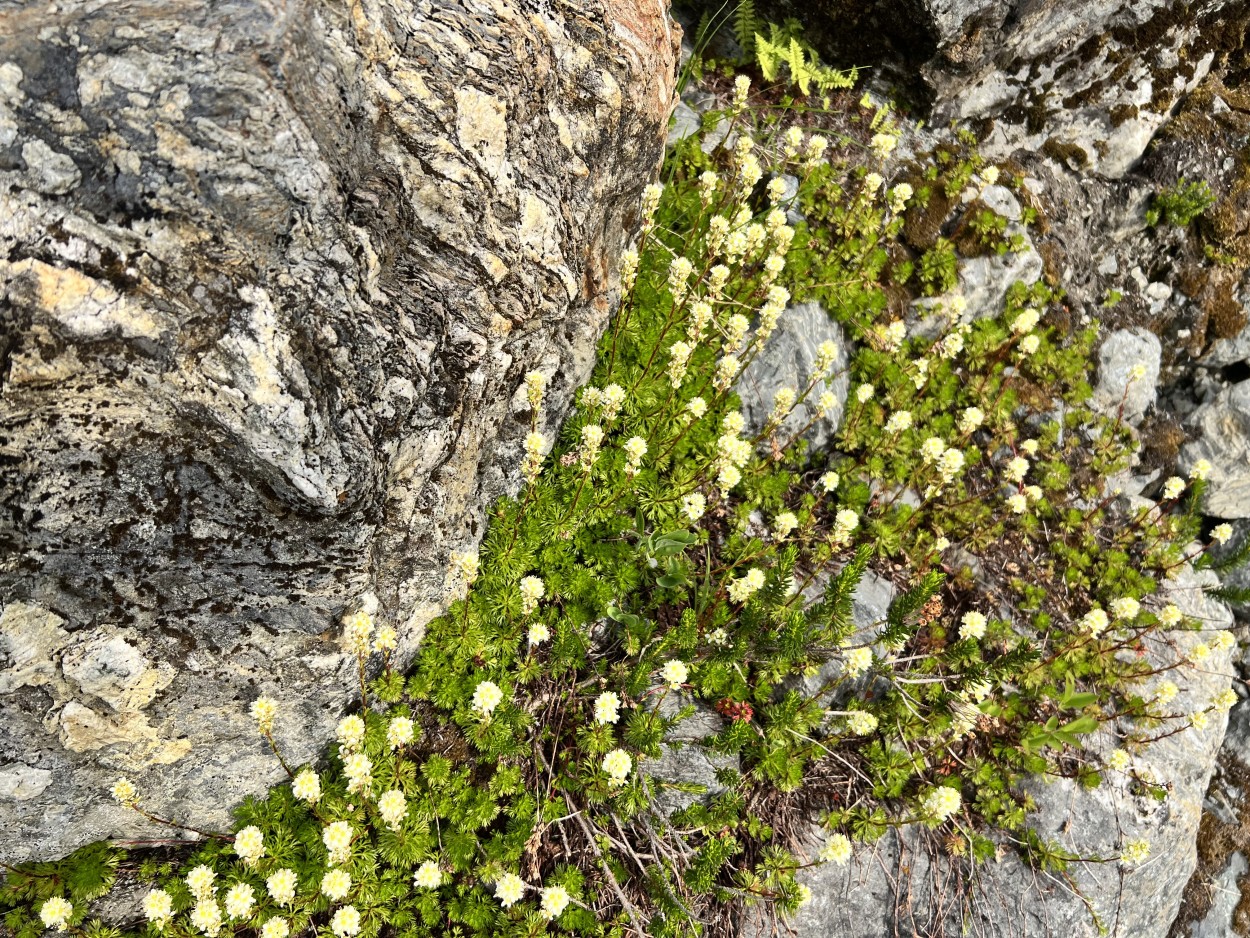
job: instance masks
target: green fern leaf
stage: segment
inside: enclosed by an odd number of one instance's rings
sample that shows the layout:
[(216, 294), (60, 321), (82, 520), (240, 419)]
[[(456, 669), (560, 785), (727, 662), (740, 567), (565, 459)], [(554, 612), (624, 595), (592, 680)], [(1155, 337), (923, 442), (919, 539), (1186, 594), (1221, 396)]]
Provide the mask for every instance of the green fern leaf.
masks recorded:
[(734, 16), (734, 29), (735, 35), (743, 50), (744, 55), (748, 57), (755, 54), (756, 49), (755, 44), (759, 27), (759, 21), (754, 0), (739, 0)]

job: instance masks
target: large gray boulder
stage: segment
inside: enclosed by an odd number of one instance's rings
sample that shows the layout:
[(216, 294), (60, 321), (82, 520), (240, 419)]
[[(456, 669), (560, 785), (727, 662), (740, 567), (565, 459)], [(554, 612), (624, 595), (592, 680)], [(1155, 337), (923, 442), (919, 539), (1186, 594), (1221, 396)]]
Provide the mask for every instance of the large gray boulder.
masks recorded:
[(592, 365), (594, 346), (616, 296), (615, 258), (637, 222), (639, 195), (660, 160), (675, 80), (677, 34), (662, 6), (642, 0), (595, 0), (572, 7), (497, 0), (467, 6), (447, 0), (154, 1), (120, 5), (71, 0), (53, 5), (7, 4), (0, 11), (0, 495), (0, 858), (51, 857), (105, 836), (148, 837), (158, 829), (109, 802), (107, 787), (122, 773), (135, 779), (151, 811), (218, 828), (242, 796), (261, 792), (281, 774), (244, 712), (262, 691), (283, 701), (277, 737), (295, 762), (314, 757), (345, 702), (353, 667), (338, 643), (342, 613), (361, 603), (398, 631), (397, 663), (403, 665), (450, 594), (447, 554), (480, 540), (487, 505), (517, 484), (521, 437), (530, 422), (521, 377), (536, 368), (551, 379), (542, 427), (550, 434)]

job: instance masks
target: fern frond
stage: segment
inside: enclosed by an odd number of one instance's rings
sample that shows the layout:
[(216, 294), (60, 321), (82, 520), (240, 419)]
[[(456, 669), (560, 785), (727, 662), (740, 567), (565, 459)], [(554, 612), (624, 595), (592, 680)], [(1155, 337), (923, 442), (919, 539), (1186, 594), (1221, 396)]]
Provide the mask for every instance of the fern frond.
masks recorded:
[(756, 48), (755, 44), (760, 24), (754, 0), (739, 0), (734, 16), (734, 28), (735, 36), (742, 47), (744, 55), (749, 57), (755, 54)]

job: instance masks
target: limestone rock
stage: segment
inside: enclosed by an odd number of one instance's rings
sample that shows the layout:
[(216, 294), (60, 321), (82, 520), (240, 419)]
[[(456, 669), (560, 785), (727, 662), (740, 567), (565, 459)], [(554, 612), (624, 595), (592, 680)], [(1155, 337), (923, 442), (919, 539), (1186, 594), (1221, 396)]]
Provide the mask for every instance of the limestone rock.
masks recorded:
[(1122, 416), (1127, 422), (1136, 423), (1155, 401), (1161, 362), (1162, 347), (1158, 337), (1141, 328), (1116, 330), (1106, 337), (1099, 351), (1098, 381), (1094, 391), (1093, 404), (1111, 417)]
[[(713, 708), (704, 703), (693, 701), (687, 694), (670, 692), (663, 696), (659, 711), (670, 719), (686, 706), (694, 706), (694, 713), (680, 722), (661, 745), (660, 758), (640, 760), (638, 768), (640, 773), (659, 783), (655, 804), (663, 818), (726, 790), (717, 778), (717, 772), (722, 769), (739, 769), (738, 757), (714, 753), (699, 744), (724, 729), (725, 721)], [(682, 790), (682, 786), (689, 788), (701, 786), (703, 791)]]
[[(831, 443), (841, 422), (849, 389), (848, 365), (849, 353), (841, 328), (818, 302), (807, 302), (787, 309), (780, 318), (777, 328), (764, 347), (742, 372), (735, 386), (742, 402), (742, 410), (750, 436), (764, 428), (774, 405), (774, 396), (779, 389), (788, 388), (800, 394), (807, 389), (820, 344), (833, 341), (838, 351), (833, 381), (819, 381), (806, 400), (798, 404), (782, 424), (776, 436), (783, 445), (796, 435), (809, 442), (814, 449), (822, 449)], [(823, 416), (818, 415), (818, 400), (827, 391), (833, 395), (833, 404)]]
[(69, 0), (46, 9), (10, 4), (0, 11), (0, 494), (0, 667), (0, 859), (49, 858), (101, 837), (152, 835), (152, 826), (108, 801), (107, 788), (120, 773), (134, 777), (150, 809), (211, 828), (228, 825), (231, 806), (282, 774), (243, 714), (259, 692), (283, 702), (277, 737), (294, 763), (316, 757), (342, 707), (351, 668), (337, 642), (342, 612), (373, 595), (379, 620), (399, 630), (398, 664), (410, 661), (426, 624), (459, 586), (445, 575), (448, 552), (478, 543), (490, 502), (515, 485), (527, 405), (515, 393), (531, 368), (550, 377), (543, 429), (550, 435), (593, 363), (594, 345), (617, 294), (615, 259), (636, 224), (639, 192), (656, 174), (672, 103), (678, 35), (661, 5), (634, 0), (552, 5), (509, 0), (365, 0), (361, 3), (163, 0), (132, 7)]
[(1225, 388), (1218, 396), (1199, 407), (1190, 417), (1193, 438), (1181, 450), (1181, 465), (1187, 471), (1200, 459), (1207, 459), (1212, 465), (1204, 507), (1205, 512), (1216, 517), (1234, 519), (1250, 517), (1250, 379)]

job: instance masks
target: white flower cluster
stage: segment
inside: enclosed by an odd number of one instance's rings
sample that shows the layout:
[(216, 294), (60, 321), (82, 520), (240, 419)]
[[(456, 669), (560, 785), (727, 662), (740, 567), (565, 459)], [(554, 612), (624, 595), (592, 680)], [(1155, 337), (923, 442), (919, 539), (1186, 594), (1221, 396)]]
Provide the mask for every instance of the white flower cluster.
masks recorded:
[(765, 574), (757, 568), (752, 568), (741, 577), (730, 581), (727, 587), (727, 592), (730, 600), (735, 603), (744, 603), (765, 584)]

